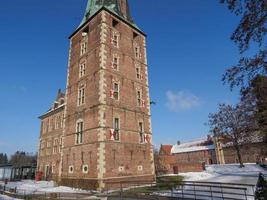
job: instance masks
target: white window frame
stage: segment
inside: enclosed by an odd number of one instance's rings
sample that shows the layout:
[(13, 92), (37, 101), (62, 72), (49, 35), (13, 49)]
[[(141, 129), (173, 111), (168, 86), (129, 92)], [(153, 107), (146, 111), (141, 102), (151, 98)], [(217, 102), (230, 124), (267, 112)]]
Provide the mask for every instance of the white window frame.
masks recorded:
[(81, 78), (85, 76), (86, 72), (86, 62), (82, 62), (79, 66), (79, 78)]
[(87, 53), (88, 39), (88, 37), (86, 36), (84, 36), (81, 41), (80, 44), (80, 56), (82, 56), (86, 53)]
[(85, 85), (83, 85), (78, 88), (78, 92), (77, 105), (80, 106), (85, 104)]
[[(137, 89), (137, 105), (138, 107), (142, 107), (142, 98), (143, 100), (142, 96), (143, 98), (142, 89)], [(139, 96), (139, 94), (140, 94), (140, 95)]]
[(120, 35), (117, 31), (113, 31), (112, 34), (111, 42), (114, 47), (119, 48), (119, 45)]
[(141, 59), (141, 50), (140, 46), (136, 43), (134, 45), (134, 57), (137, 59)]
[(119, 59), (120, 59), (118, 55), (117, 54), (113, 54), (112, 62), (111, 65), (113, 70), (119, 71), (119, 62), (120, 64)]
[(141, 68), (140, 64), (136, 64), (135, 68), (136, 66), (135, 70), (136, 68), (136, 79), (138, 80), (142, 80), (142, 77)]
[(142, 165), (138, 165), (137, 169), (139, 170), (137, 171), (143, 171), (143, 166)]
[[(117, 81), (112, 81), (112, 88), (110, 92), (110, 97), (115, 100), (118, 101), (120, 100), (120, 83)], [(117, 93), (117, 98), (115, 98), (115, 94)], [(115, 87), (117, 84), (118, 87), (117, 88)]]
[(123, 166), (119, 166), (118, 171), (120, 172), (124, 172), (125, 171), (125, 167)]
[[(139, 138), (139, 142), (140, 144), (144, 144), (145, 142), (145, 138), (144, 127), (144, 123), (141, 121), (139, 121), (138, 124), (138, 128)], [(140, 129), (140, 124), (142, 124), (141, 130), (142, 129), (141, 131)]]
[[(120, 135), (120, 123), (121, 125), (120, 118), (117, 116), (116, 115), (113, 119), (113, 128), (115, 136), (114, 137), (114, 141), (120, 141), (121, 140)], [(116, 126), (116, 120), (118, 120), (118, 126)]]
[[(82, 167), (82, 171), (84, 174), (88, 174), (89, 172), (89, 166), (87, 165), (83, 165)], [(87, 167), (87, 171), (84, 170), (85, 167)]]
[[(68, 173), (69, 171), (69, 174), (73, 174), (74, 172), (74, 167), (75, 166), (71, 165), (69, 167)], [(71, 169), (72, 169), (72, 170), (71, 171)]]
[(84, 129), (84, 121), (81, 119), (76, 122), (76, 127), (75, 140), (75, 144), (78, 145), (83, 143)]

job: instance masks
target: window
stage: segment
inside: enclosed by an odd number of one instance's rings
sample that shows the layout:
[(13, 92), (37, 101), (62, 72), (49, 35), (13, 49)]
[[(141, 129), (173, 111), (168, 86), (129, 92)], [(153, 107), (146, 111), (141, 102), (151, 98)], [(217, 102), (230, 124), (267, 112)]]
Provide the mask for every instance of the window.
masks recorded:
[(142, 105), (142, 94), (141, 90), (138, 90), (137, 93), (137, 103), (140, 108)]
[(83, 86), (82, 85), (80, 89), (79, 87), (78, 94), (78, 106), (83, 105), (85, 102), (85, 87)]
[(133, 32), (133, 38), (134, 40), (137, 36), (138, 38), (138, 34), (135, 32)]
[(47, 148), (50, 148), (51, 146), (51, 141), (49, 141), (51, 140), (47, 141)]
[(140, 47), (138, 44), (135, 44), (134, 47), (134, 55), (136, 59), (140, 59), (141, 58)]
[(113, 124), (113, 128), (110, 133), (110, 139), (112, 140), (119, 141), (120, 139), (120, 132), (119, 134), (120, 128), (120, 122), (119, 118), (114, 118)]
[(123, 172), (125, 170), (124, 167), (125, 166), (119, 166), (118, 170), (119, 172)]
[(55, 140), (54, 138), (53, 150), (53, 154), (56, 154), (58, 151), (58, 145), (59, 143), (57, 137)]
[(139, 130), (138, 129), (139, 133), (139, 141), (140, 143), (144, 143), (145, 142), (144, 131), (143, 123), (141, 122), (140, 121), (138, 125), (139, 127), (138, 126)]
[(117, 32), (113, 32), (112, 36), (112, 40), (111, 41), (113, 46), (117, 48), (119, 47), (119, 34)]
[(119, 57), (117, 55), (113, 55), (112, 65), (112, 69), (117, 70), (119, 69)]
[(89, 170), (88, 165), (83, 165), (82, 168), (82, 172), (85, 174), (87, 174)]
[(117, 20), (113, 19), (112, 20), (112, 26), (115, 27), (117, 26), (119, 22)]
[(117, 82), (113, 82), (112, 84), (112, 88), (110, 92), (110, 97), (116, 100), (119, 100), (119, 83)]
[(145, 107), (145, 100), (143, 100), (143, 96), (142, 91), (143, 90), (139, 89), (137, 91), (137, 106), (140, 107)]
[(86, 70), (86, 63), (85, 62), (81, 64), (80, 63), (79, 72), (79, 78), (83, 78), (81, 77), (85, 76)]
[(78, 121), (76, 127), (76, 131), (75, 144), (82, 144), (83, 140), (83, 137), (84, 125), (83, 121)]
[(139, 80), (143, 79), (142, 78), (141, 72), (141, 68), (140, 65), (136, 65), (136, 78)]
[(69, 173), (72, 174), (73, 174), (74, 170), (74, 166), (69, 166)]
[(86, 36), (84, 33), (83, 38), (80, 44), (80, 56), (84, 55), (87, 51), (87, 39), (88, 41), (87, 34)]

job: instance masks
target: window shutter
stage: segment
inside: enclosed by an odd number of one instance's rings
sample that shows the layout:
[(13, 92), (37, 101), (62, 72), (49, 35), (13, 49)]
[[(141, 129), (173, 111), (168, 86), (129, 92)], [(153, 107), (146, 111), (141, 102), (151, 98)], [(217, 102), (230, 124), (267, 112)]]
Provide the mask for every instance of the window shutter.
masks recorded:
[(110, 97), (113, 98), (114, 98), (114, 90), (112, 88), (110, 91)]
[(110, 129), (110, 140), (114, 141), (115, 139), (115, 130), (114, 129)]
[(142, 107), (145, 107), (146, 105), (145, 100), (142, 100)]
[(144, 137), (145, 143), (150, 143), (150, 138), (149, 134), (145, 134), (145, 139)]

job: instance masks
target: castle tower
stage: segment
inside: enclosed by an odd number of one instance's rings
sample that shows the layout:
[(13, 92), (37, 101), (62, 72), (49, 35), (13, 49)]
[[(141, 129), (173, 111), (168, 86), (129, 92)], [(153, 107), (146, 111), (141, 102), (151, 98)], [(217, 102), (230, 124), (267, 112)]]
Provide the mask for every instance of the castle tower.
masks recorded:
[(110, 182), (121, 181), (154, 181), (154, 166), (150, 109), (150, 103), (148, 79), (148, 70), (146, 52), (146, 36), (134, 23), (131, 17), (127, 0), (88, 0), (85, 15), (79, 27), (70, 37), (69, 65), (68, 70), (63, 129), (63, 136), (59, 174), (61, 184), (75, 187), (104, 189)]

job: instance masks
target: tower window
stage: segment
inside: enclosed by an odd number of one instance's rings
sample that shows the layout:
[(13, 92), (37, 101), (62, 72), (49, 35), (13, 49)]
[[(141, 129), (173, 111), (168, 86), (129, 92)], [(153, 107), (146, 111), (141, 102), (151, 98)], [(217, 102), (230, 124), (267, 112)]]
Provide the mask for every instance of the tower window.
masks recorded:
[(112, 40), (110, 41), (112, 41), (112, 45), (117, 48), (119, 47), (119, 34), (117, 32), (113, 32), (112, 36)]
[(112, 88), (110, 92), (110, 97), (116, 100), (119, 100), (119, 83), (115, 82), (112, 83)]
[(143, 123), (141, 122), (139, 122), (138, 127), (139, 125), (138, 129), (139, 127), (139, 141), (141, 144), (144, 143), (145, 138), (144, 137), (144, 130)]
[(119, 69), (119, 57), (117, 55), (113, 55), (112, 66), (113, 69), (118, 71)]
[(83, 137), (84, 125), (83, 121), (78, 121), (76, 125), (76, 132), (75, 143), (78, 144), (82, 144), (83, 142)]
[(120, 119), (118, 118), (114, 118), (113, 127), (114, 131), (112, 136), (113, 138), (113, 140), (118, 141), (120, 140)]
[(85, 102), (85, 88), (83, 85), (80, 89), (79, 87), (78, 94), (78, 106), (83, 105)]
[(139, 45), (135, 44), (134, 47), (134, 55), (136, 59), (140, 59), (141, 58), (140, 47)]
[(85, 76), (86, 70), (86, 63), (85, 62), (81, 64), (80, 63), (79, 72), (79, 78), (83, 78), (81, 77)]
[(56, 154), (58, 150), (58, 139), (56, 139), (58, 138), (54, 139), (53, 152), (53, 154)]
[(142, 92), (143, 91), (139, 90), (137, 92), (137, 104), (140, 108), (142, 105)]
[(136, 78), (139, 80), (143, 79), (142, 78), (141, 72), (141, 68), (140, 65), (136, 65)]
[(134, 40), (137, 36), (138, 38), (138, 34), (135, 32), (133, 32), (133, 38)]
[(112, 26), (115, 27), (117, 26), (119, 22), (117, 20), (113, 19), (112, 20)]
[(87, 35), (85, 36), (83, 36), (83, 38), (80, 44), (80, 56), (84, 55), (87, 51), (88, 38)]

